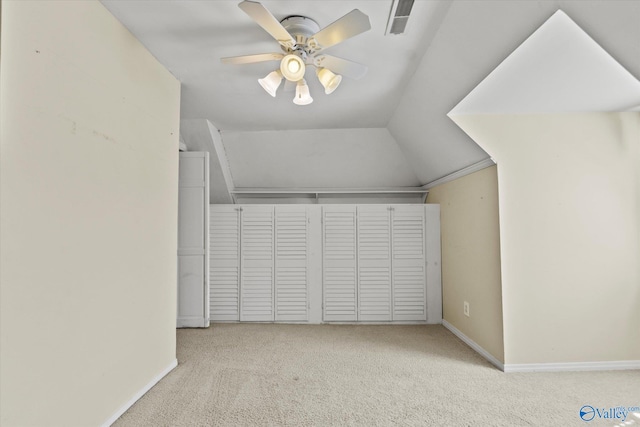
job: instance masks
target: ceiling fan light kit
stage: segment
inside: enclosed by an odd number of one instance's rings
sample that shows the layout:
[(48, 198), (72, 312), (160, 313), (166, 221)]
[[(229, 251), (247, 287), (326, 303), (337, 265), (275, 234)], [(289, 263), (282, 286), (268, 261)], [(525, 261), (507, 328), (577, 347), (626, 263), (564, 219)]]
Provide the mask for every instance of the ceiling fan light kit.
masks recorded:
[(283, 76), (289, 81), (296, 82), (303, 78), (306, 70), (305, 64), (301, 57), (293, 54), (288, 54), (282, 58), (280, 65), (280, 70)]
[(260, 3), (246, 0), (237, 5), (278, 42), (285, 54), (271, 53), (222, 58), (222, 63), (243, 64), (280, 60), (280, 67), (258, 81), (265, 91), (274, 97), (283, 77), (289, 81), (296, 82), (296, 95), (293, 101), (296, 105), (307, 105), (314, 101), (304, 78), (308, 66), (315, 66), (317, 78), (324, 88), (327, 95), (333, 93), (341, 83), (343, 75), (356, 79), (361, 77), (367, 72), (367, 67), (361, 64), (324, 54), (324, 50), (354, 36), (367, 31), (371, 28), (368, 16), (356, 9), (345, 15), (323, 29), (312, 19), (298, 15), (289, 16), (279, 21)]
[(342, 80), (342, 76), (335, 74), (326, 68), (316, 68), (316, 73), (319, 80), (325, 89), (325, 94), (331, 94), (338, 87)]
[(281, 83), (283, 76), (280, 70), (275, 70), (267, 75), (265, 78), (258, 80), (259, 84), (263, 87), (263, 89), (273, 97), (276, 97), (276, 92)]
[(305, 80), (303, 78), (297, 82), (296, 89), (296, 93), (295, 97), (293, 101), (295, 105), (307, 105), (313, 102), (313, 99), (310, 94), (309, 88)]

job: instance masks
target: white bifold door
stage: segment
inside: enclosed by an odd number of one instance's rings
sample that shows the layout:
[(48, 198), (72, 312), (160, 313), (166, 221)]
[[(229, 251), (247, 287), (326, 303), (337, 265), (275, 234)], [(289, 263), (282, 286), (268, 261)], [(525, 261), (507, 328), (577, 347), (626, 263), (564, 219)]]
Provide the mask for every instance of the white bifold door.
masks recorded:
[(416, 322), (441, 323), (441, 301), (439, 207), (435, 205), (397, 205), (331, 205), (317, 206), (295, 205), (212, 205), (210, 220), (210, 318), (214, 321), (290, 322), (365, 322)]
[(322, 214), (323, 268), (323, 320), (328, 321), (356, 321), (358, 316), (357, 285), (356, 220), (356, 206), (324, 206)]
[(210, 231), (209, 235), (210, 243), (210, 315), (211, 321), (239, 321), (240, 280), (240, 207), (225, 205), (211, 205), (210, 212)]
[(240, 321), (274, 321), (274, 313), (274, 210), (274, 206), (250, 205), (241, 208), (241, 256), (240, 301)]
[(391, 230), (390, 223), (391, 207), (379, 206), (357, 206), (358, 266), (358, 321), (392, 321), (391, 246)]
[(308, 296), (308, 272), (309, 250), (308, 227), (309, 221), (306, 206), (287, 205), (289, 206), (275, 206), (275, 320), (287, 322), (303, 322), (308, 320), (309, 301)]
[(324, 321), (370, 321), (377, 322), (400, 321), (427, 321), (426, 302), (426, 269), (427, 265), (425, 241), (425, 207), (418, 205), (361, 205), (356, 206), (323, 206), (323, 284), (324, 288), (323, 317)]
[(210, 308), (212, 321), (270, 321), (303, 322), (308, 320), (308, 262), (309, 258), (308, 235), (308, 213), (304, 206), (281, 206), (245, 205), (241, 207), (228, 205), (212, 205), (210, 224), (211, 254), (210, 285)]
[(413, 206), (396, 205), (391, 207), (392, 263), (393, 307), (393, 320), (406, 321), (426, 320), (426, 268), (425, 237), (425, 223), (424, 208)]

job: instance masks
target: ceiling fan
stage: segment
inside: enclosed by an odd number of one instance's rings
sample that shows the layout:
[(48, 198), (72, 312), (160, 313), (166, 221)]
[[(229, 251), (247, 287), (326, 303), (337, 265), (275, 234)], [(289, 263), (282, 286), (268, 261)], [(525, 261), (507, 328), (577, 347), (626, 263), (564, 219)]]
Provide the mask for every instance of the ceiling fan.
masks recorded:
[(283, 78), (288, 82), (296, 83), (296, 94), (293, 102), (298, 105), (308, 105), (313, 101), (304, 77), (307, 66), (314, 66), (319, 80), (325, 89), (326, 94), (332, 93), (342, 81), (342, 75), (355, 79), (361, 78), (367, 71), (367, 66), (333, 56), (324, 54), (323, 51), (345, 40), (372, 29), (368, 16), (356, 8), (323, 29), (313, 20), (305, 16), (295, 15), (289, 16), (279, 21), (259, 2), (246, 0), (239, 3), (239, 7), (279, 43), (283, 53), (266, 53), (222, 58), (221, 62), (229, 64), (244, 64), (268, 61), (280, 61), (280, 67), (259, 81), (260, 85), (274, 98)]

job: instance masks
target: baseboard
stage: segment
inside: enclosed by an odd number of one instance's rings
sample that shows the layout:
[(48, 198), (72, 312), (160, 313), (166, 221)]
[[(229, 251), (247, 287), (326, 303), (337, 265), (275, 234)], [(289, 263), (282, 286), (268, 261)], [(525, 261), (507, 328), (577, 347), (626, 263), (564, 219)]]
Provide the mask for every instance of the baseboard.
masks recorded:
[(455, 327), (445, 320), (443, 320), (442, 325), (450, 331), (469, 346), (489, 362), (496, 367), (502, 371), (505, 371), (505, 365), (492, 355), (475, 342), (468, 337)]
[(210, 324), (233, 324), (231, 323), (240, 324), (285, 324), (308, 325), (432, 325), (441, 324), (441, 322), (432, 322), (424, 320), (410, 321), (377, 321), (323, 321), (315, 322), (301, 321), (297, 322), (291, 321), (249, 321), (227, 320), (212, 320)]
[(370, 321), (323, 321), (320, 323), (315, 323), (322, 325), (347, 325), (362, 326), (373, 325), (377, 326), (386, 325), (390, 326), (413, 325), (428, 325), (427, 321)]
[(209, 320), (201, 317), (180, 317), (177, 319), (176, 328), (205, 328), (209, 327)]
[(557, 372), (580, 371), (595, 371), (618, 370), (635, 370), (640, 369), (640, 360), (614, 361), (590, 362), (547, 363), (515, 364), (504, 364), (497, 359), (468, 337), (444, 319), (441, 324), (495, 366), (506, 373), (525, 372)]
[(120, 408), (106, 421), (102, 425), (102, 427), (109, 427), (123, 414), (132, 406), (146, 393), (154, 386), (164, 377), (176, 367), (178, 363), (175, 358), (166, 368), (157, 375), (147, 384), (140, 390), (127, 402)]
[(618, 370), (631, 370), (640, 369), (640, 360), (629, 360), (627, 361), (614, 361), (592, 362), (579, 362), (557, 363), (542, 363), (520, 364), (504, 364), (504, 372), (555, 372), (578, 371), (595, 371)]

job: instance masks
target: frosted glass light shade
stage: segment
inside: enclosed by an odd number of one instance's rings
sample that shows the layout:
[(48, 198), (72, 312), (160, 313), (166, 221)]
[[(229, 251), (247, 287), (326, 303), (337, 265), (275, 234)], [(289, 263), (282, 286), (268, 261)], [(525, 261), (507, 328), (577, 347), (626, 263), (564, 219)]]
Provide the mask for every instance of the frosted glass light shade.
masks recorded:
[(276, 92), (282, 80), (282, 76), (281, 71), (277, 70), (270, 73), (264, 78), (258, 80), (259, 84), (263, 87), (263, 89), (273, 97), (276, 97)]
[(282, 74), (287, 80), (291, 81), (296, 82), (303, 78), (306, 70), (304, 62), (301, 58), (296, 55), (288, 54), (282, 58), (280, 66), (280, 70)]
[(318, 68), (316, 71), (319, 80), (325, 89), (325, 94), (331, 94), (339, 85), (341, 83), (342, 77), (341, 75), (337, 75), (332, 72), (326, 68)]
[(309, 87), (304, 79), (298, 81), (296, 88), (296, 92), (295, 97), (292, 101), (297, 105), (307, 105), (313, 102), (313, 98), (310, 95)]

